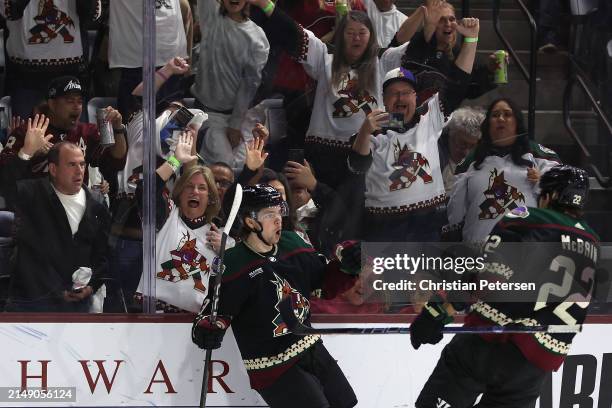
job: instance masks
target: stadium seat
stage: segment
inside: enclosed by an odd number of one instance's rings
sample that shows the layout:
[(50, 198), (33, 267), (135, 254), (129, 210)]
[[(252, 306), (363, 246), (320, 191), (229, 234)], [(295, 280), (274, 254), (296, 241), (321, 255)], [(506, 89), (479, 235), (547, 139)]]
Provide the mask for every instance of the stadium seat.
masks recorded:
[(0, 99), (0, 107), (4, 107), (8, 118), (10, 119), (12, 116), (11, 101), (11, 97), (8, 95), (1, 98)]

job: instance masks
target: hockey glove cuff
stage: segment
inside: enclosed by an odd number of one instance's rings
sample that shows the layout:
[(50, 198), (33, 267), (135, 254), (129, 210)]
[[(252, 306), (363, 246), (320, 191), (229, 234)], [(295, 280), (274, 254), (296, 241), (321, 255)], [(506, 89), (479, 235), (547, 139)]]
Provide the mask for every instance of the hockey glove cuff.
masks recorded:
[(445, 325), (453, 321), (453, 319), (448, 313), (442, 303), (430, 302), (426, 304), (421, 312), (410, 326), (410, 339), (414, 348), (417, 349), (423, 344), (436, 344), (443, 339), (442, 330)]
[(220, 348), (226, 330), (229, 325), (230, 319), (226, 317), (218, 316), (214, 324), (211, 323), (210, 316), (206, 315), (198, 315), (193, 323), (192, 330), (192, 341), (199, 347), (203, 349), (211, 349), (211, 350)]

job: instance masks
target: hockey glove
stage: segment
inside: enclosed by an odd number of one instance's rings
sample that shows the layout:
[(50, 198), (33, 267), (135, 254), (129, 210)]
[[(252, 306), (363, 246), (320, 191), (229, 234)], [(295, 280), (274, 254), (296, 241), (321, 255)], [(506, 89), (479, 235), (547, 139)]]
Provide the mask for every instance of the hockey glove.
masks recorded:
[(212, 350), (220, 348), (226, 330), (229, 325), (229, 319), (222, 317), (217, 317), (215, 324), (212, 324), (208, 315), (198, 315), (195, 319), (192, 328), (192, 340), (199, 348)]
[(340, 270), (345, 273), (352, 276), (357, 276), (361, 271), (361, 241), (345, 241), (337, 245), (334, 252), (341, 265)]
[(445, 325), (452, 322), (453, 318), (446, 311), (442, 303), (436, 302), (430, 302), (426, 304), (421, 312), (410, 326), (410, 339), (414, 348), (417, 349), (423, 344), (436, 344), (443, 339), (442, 330)]

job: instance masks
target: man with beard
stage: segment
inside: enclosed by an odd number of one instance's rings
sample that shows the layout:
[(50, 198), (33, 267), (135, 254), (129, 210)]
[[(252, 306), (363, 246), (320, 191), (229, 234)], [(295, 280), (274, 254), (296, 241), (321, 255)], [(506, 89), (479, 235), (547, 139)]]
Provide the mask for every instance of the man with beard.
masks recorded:
[(84, 151), (86, 164), (95, 167), (101, 167), (103, 171), (118, 171), (122, 169), (124, 164), (127, 148), (125, 136), (125, 128), (122, 123), (122, 118), (118, 111), (109, 106), (106, 108), (108, 121), (112, 123), (115, 140), (115, 145), (105, 148), (100, 145), (100, 134), (95, 124), (79, 122), (83, 107), (83, 91), (78, 78), (70, 76), (64, 76), (53, 79), (49, 86), (47, 94), (47, 103), (39, 108), (44, 123), (46, 115), (48, 122), (47, 135), (40, 149), (32, 154), (28, 154), (24, 149), (24, 142), (27, 129), (25, 124), (15, 129), (9, 137), (5, 148), (0, 154), (0, 173), (4, 186), (8, 181), (6, 168), (18, 159), (28, 161), (29, 177), (37, 177), (44, 176), (48, 171), (48, 152), (53, 145), (61, 141), (68, 141), (75, 144)]

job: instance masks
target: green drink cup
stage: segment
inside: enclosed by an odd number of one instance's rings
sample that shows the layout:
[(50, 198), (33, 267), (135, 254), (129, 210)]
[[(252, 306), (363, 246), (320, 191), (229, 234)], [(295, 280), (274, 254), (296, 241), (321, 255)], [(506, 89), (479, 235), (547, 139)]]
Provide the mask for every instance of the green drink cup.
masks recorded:
[(494, 54), (496, 61), (496, 68), (494, 74), (494, 80), (495, 84), (508, 84), (508, 75), (507, 52), (504, 50), (497, 50)]

